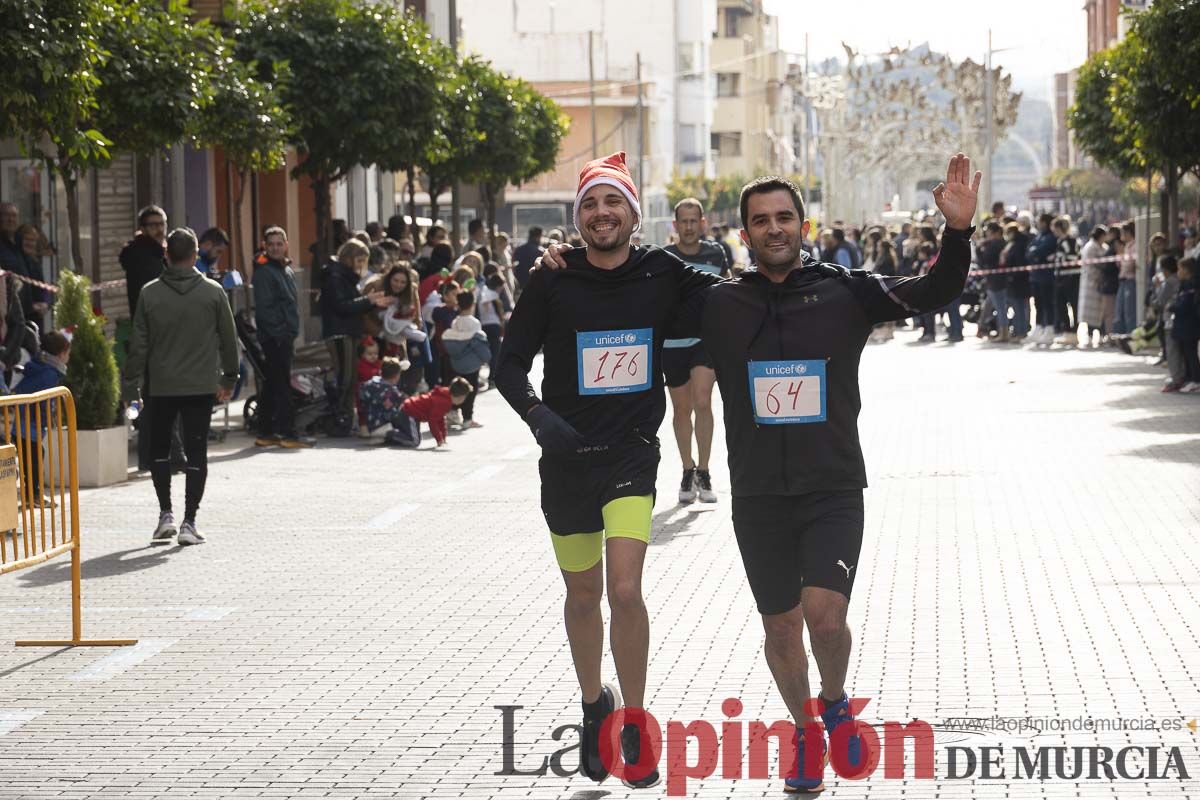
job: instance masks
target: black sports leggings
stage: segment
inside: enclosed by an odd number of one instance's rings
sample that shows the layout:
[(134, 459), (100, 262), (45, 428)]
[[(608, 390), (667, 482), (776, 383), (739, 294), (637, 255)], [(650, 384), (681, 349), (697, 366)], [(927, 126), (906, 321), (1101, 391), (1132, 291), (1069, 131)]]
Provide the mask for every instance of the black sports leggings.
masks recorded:
[(187, 464), (185, 472), (186, 478), (185, 520), (194, 521), (204, 492), (207, 474), (207, 440), (214, 403), (214, 394), (178, 396), (157, 396), (153, 398), (154, 413), (151, 419), (150, 436), (151, 475), (160, 506), (160, 512), (172, 511), (170, 450), (171, 442), (171, 429), (177, 416), (181, 419), (184, 453)]

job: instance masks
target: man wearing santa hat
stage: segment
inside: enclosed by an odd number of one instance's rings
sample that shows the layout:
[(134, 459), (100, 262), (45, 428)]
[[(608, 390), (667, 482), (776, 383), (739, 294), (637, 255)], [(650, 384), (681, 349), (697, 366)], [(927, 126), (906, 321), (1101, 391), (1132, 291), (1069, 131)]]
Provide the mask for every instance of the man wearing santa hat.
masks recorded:
[[(502, 395), (529, 425), (541, 448), (541, 505), (566, 587), (565, 622), (583, 702), (581, 770), (594, 781), (604, 780), (613, 766), (628, 787), (646, 788), (658, 782), (656, 759), (640, 734), (649, 645), (649, 624), (640, 584), (649, 537), (659, 455), (657, 432), (666, 413), (661, 358), (664, 339), (697, 334), (700, 296), (721, 278), (692, 268), (658, 248), (631, 247), (630, 239), (639, 226), (642, 209), (622, 152), (587, 163), (581, 172), (574, 213), (575, 224), (587, 246), (565, 254), (566, 269), (532, 273), (508, 325), (496, 381)], [(626, 708), (621, 736), (623, 768), (601, 760), (599, 738), (605, 718), (622, 706), (620, 691), (600, 678), (604, 635), (600, 604), (604, 587), (603, 560), (608, 561), (607, 582), (612, 619), (612, 651)], [(537, 352), (544, 351), (544, 375), (540, 397), (527, 376)]]

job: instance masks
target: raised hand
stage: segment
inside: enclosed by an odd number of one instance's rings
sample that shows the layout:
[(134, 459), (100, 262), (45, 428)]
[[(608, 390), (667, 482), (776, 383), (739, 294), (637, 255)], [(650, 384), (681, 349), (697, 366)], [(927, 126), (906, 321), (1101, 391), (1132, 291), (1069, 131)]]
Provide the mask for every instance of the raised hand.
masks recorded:
[(948, 166), (946, 179), (932, 190), (937, 206), (945, 218), (948, 227), (960, 230), (969, 228), (975, 213), (982, 173), (976, 170), (972, 178), (970, 159), (961, 152), (951, 158)]

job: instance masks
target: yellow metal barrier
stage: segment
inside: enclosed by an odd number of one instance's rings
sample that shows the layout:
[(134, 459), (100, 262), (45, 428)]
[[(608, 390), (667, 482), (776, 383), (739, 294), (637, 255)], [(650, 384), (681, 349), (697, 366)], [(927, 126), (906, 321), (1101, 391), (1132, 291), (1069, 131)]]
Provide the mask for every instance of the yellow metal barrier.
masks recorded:
[(32, 394), (0, 396), (0, 541), (0, 575), (35, 566), (67, 552), (71, 557), (72, 611), (72, 639), (66, 640), (17, 641), (16, 646), (120, 646), (136, 644), (136, 640), (86, 640), (82, 638), (81, 607), (81, 565), (76, 436), (76, 417), (73, 396), (64, 386)]

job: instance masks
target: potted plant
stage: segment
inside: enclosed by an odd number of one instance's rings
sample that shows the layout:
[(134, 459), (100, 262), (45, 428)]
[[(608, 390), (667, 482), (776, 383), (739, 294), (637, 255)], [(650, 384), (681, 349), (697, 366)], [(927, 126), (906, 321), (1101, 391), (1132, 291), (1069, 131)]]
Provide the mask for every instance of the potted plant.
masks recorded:
[(54, 317), (59, 328), (71, 332), (71, 352), (65, 383), (73, 394), (76, 412), (78, 477), (80, 487), (96, 487), (126, 481), (128, 470), (128, 432), (126, 424), (117, 424), (117, 411), (119, 403), (119, 377), (112, 346), (104, 331), (104, 318), (94, 313), (91, 302), (90, 280), (70, 270), (62, 270)]

